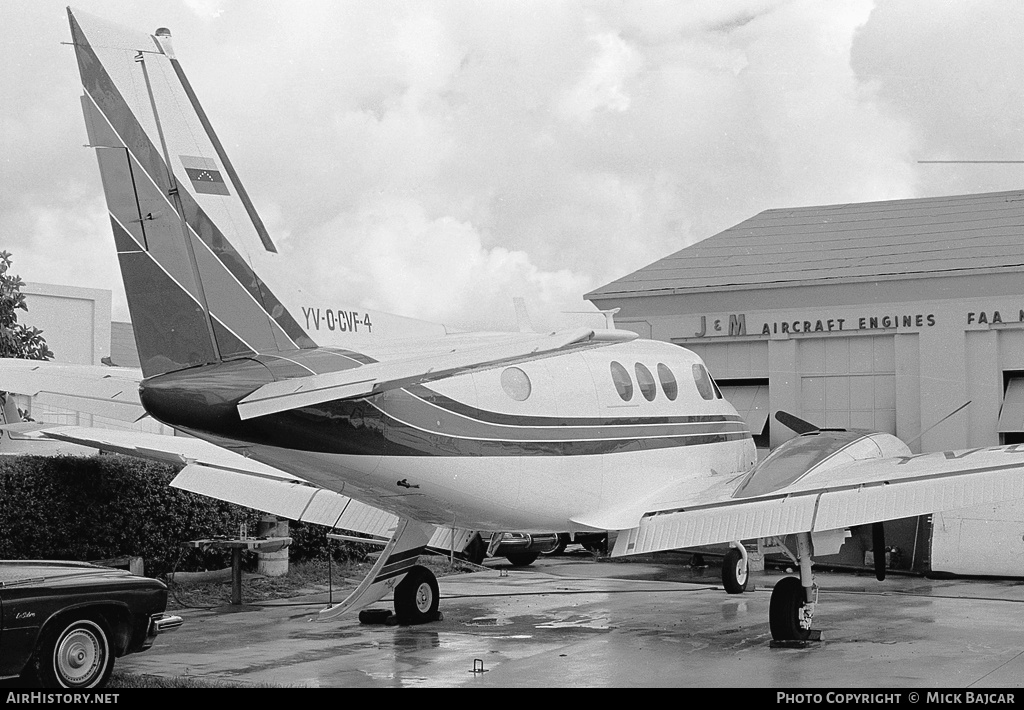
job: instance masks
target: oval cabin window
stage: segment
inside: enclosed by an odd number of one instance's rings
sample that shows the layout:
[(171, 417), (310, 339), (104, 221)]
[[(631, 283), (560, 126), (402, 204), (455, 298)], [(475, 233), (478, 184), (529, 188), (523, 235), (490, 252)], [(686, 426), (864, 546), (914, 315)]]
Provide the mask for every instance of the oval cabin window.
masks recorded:
[(657, 393), (656, 383), (650, 370), (644, 365), (640, 363), (635, 363), (635, 372), (638, 386), (642, 394), (647, 401), (653, 401)]
[(617, 362), (613, 361), (610, 367), (611, 375), (613, 382), (620, 397), (624, 401), (630, 401), (633, 394), (633, 384), (629, 374), (623, 365)]
[(660, 363), (657, 366), (658, 374), (662, 389), (668, 399), (673, 402), (676, 398), (678, 393), (678, 386), (675, 378), (669, 367), (664, 364)]
[(692, 364), (692, 372), (697, 389), (702, 398), (706, 400), (711, 400), (715, 398), (714, 388), (709, 374), (703, 365), (699, 364)]
[(507, 395), (515, 401), (524, 401), (531, 395), (531, 382), (528, 375), (521, 369), (517, 367), (509, 367), (502, 372), (501, 377), (501, 385)]

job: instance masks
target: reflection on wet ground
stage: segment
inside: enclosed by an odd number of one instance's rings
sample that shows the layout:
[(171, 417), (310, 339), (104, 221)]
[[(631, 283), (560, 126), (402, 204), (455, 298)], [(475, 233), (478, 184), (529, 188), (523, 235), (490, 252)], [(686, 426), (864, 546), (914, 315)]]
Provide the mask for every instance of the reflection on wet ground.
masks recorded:
[(318, 623), (314, 617), (325, 601), (310, 597), (308, 608), (286, 606), (189, 612), (184, 627), (159, 639), (153, 650), (118, 660), (119, 669), (157, 675), (193, 675), (242, 683), (343, 687), (671, 686), (688, 687), (998, 687), (1024, 683), (1024, 584), (1017, 581), (935, 580), (894, 576), (879, 584), (869, 575), (823, 572), (817, 575), (821, 590), (815, 626), (823, 631), (823, 640), (806, 648), (770, 649), (768, 623), (770, 591), (780, 572), (753, 574), (751, 591), (733, 597), (722, 590), (717, 566), (694, 569), (672, 557), (621, 564), (571, 556), (542, 559), (528, 569), (493, 570), (441, 579), (443, 620), (419, 627), (361, 626), (356, 619)]

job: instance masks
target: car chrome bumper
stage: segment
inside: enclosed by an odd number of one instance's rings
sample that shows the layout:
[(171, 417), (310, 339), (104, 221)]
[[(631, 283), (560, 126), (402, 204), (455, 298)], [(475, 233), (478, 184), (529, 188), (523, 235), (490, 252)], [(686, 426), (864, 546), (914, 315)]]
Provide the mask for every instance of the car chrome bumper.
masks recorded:
[(184, 621), (182, 617), (174, 615), (161, 614), (155, 615), (151, 618), (151, 629), (152, 635), (174, 630), (180, 627)]

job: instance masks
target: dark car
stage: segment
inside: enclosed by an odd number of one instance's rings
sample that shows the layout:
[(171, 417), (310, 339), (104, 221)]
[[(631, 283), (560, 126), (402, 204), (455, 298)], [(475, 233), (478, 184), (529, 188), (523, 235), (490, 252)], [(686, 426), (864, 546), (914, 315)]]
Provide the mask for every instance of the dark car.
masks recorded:
[(115, 658), (151, 647), (158, 633), (176, 628), (182, 624), (181, 617), (165, 615), (168, 588), (159, 580), (133, 575), (127, 571), (84, 563), (45, 561), (0, 561), (0, 678), (20, 677), (28, 682), (52, 688), (98, 688), (106, 684), (113, 667)]

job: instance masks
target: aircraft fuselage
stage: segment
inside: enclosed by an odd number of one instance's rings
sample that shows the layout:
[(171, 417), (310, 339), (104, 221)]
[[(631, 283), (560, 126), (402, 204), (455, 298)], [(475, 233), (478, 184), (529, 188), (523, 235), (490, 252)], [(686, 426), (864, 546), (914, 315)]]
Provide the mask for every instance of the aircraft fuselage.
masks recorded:
[(238, 418), (237, 403), (266, 382), (360, 366), (374, 359), (353, 352), (321, 348), (243, 358), (171, 372), (144, 380), (140, 391), (143, 404), (160, 421), (217, 443), (241, 445), (251, 457), (322, 485), (397, 513), (442, 524), (489, 530), (576, 530), (572, 517), (606, 508), (639, 489), (653, 491), (684, 479), (735, 474), (749, 469), (757, 459), (748, 427), (708, 379), (699, 383), (703, 365), (693, 353), (667, 343), (635, 341), (451, 377), (352, 400), (337, 400), (246, 420)]

